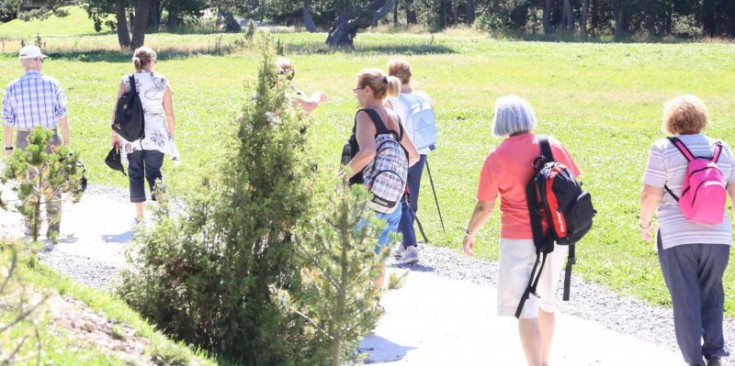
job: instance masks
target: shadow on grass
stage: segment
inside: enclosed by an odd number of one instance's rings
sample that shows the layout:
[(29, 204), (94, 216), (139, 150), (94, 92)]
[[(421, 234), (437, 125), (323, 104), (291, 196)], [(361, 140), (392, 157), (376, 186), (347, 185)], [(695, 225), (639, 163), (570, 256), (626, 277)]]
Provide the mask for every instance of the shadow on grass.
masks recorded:
[(312, 42), (301, 44), (286, 44), (286, 49), (288, 53), (305, 55), (314, 54), (331, 54), (340, 52), (349, 54), (368, 55), (394, 54), (411, 55), (444, 54), (453, 54), (458, 52), (453, 49), (445, 45), (431, 44), (387, 45), (356, 45), (353, 50), (340, 50), (334, 49), (321, 42)]
[(577, 34), (570, 34), (556, 33), (548, 35), (542, 34), (533, 34), (513, 32), (496, 34), (491, 32), (489, 35), (497, 39), (505, 39), (511, 41), (544, 42), (551, 43), (575, 43), (598, 44), (623, 43), (634, 44), (654, 43), (655, 44), (686, 44), (694, 42), (727, 43), (732, 43), (735, 39), (721, 38), (704, 38), (689, 36), (682, 34), (673, 34), (664, 36), (650, 37), (645, 35), (637, 34), (629, 35), (625, 37), (617, 39), (610, 35), (589, 35), (586, 39)]
[[(74, 61), (83, 62), (92, 62), (129, 63), (133, 54), (133, 50), (105, 50), (99, 49), (97, 50), (74, 51), (62, 52), (51, 52), (47, 54), (53, 59)], [(157, 58), (160, 60), (179, 59), (202, 55), (221, 56), (231, 54), (233, 50), (223, 49), (200, 49), (196, 48), (183, 50), (179, 49), (168, 49), (164, 48), (157, 51)]]

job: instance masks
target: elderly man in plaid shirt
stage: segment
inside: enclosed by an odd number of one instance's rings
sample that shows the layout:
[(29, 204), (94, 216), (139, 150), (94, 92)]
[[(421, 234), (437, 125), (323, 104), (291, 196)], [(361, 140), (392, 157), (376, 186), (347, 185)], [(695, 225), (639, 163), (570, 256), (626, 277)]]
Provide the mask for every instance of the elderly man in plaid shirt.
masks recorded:
[[(2, 101), (2, 117), (4, 128), (5, 151), (9, 157), (14, 149), (25, 150), (29, 143), (28, 138), (30, 130), (40, 127), (55, 131), (51, 146), (63, 145), (68, 147), (70, 142), (67, 114), (67, 101), (59, 81), (41, 73), (43, 62), (46, 57), (37, 46), (30, 45), (22, 48), (19, 53), (20, 62), (25, 71), (24, 75), (9, 84)], [(47, 207), (47, 217), (49, 221), (49, 231), (59, 232), (61, 206), (60, 197), (54, 197)], [(12, 142), (13, 129), (17, 129), (15, 147)], [(63, 143), (58, 133), (58, 127), (62, 128)]]

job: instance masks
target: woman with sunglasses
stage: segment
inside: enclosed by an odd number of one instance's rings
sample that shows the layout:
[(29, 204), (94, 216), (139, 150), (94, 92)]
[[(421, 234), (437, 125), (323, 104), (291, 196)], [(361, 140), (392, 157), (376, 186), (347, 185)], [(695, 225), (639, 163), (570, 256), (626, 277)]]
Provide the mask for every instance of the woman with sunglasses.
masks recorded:
[[(398, 95), (401, 85), (400, 80), (392, 76), (387, 76), (379, 69), (364, 69), (357, 74), (357, 85), (353, 90), (358, 103), (361, 109), (356, 113), (354, 135), (358, 149), (347, 165), (351, 184), (364, 183), (362, 175), (364, 169), (375, 159), (377, 151), (376, 138), (378, 131), (376, 124), (382, 123), (389, 130), (396, 133), (397, 139), (408, 155), (408, 167), (414, 165), (419, 159), (419, 153), (410, 139), (403, 136), (399, 118), (395, 112), (384, 107), (385, 100), (389, 97), (394, 97)], [(400, 200), (391, 213), (375, 212), (378, 218), (386, 221), (387, 225), (380, 235), (376, 252), (380, 251), (390, 243), (390, 233), (397, 231), (402, 212)], [(383, 281), (383, 275), (375, 282), (380, 286)], [(376, 113), (369, 112), (370, 109)]]

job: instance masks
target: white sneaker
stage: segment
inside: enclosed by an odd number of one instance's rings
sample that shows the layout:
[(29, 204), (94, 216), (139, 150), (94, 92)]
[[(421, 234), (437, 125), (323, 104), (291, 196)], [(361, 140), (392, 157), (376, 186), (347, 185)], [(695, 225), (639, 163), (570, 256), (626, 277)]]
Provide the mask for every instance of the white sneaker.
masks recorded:
[(405, 250), (403, 254), (397, 261), (400, 264), (414, 264), (418, 262), (419, 258), (417, 249), (414, 246), (413, 248), (409, 250)]

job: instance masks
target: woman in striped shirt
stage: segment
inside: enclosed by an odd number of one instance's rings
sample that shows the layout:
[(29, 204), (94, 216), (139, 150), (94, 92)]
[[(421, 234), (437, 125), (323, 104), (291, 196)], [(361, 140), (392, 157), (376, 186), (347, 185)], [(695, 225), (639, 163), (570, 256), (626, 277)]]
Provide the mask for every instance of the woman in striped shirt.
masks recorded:
[[(690, 365), (720, 365), (720, 357), (729, 355), (729, 351), (724, 342), (722, 329), (724, 296), (722, 277), (727, 266), (732, 238), (732, 229), (727, 211), (723, 210), (723, 221), (718, 224), (706, 224), (688, 220), (678, 205), (678, 198), (681, 194), (688, 166), (688, 160), (668, 137), (655, 142), (651, 147), (643, 182), (644, 186), (641, 199), (640, 230), (644, 240), (651, 241), (652, 217), (655, 211), (657, 218), (657, 251), (664, 278), (672, 299), (676, 337), (684, 359)], [(677, 138), (695, 157), (713, 158), (716, 141), (701, 133), (708, 123), (707, 111), (703, 102), (694, 96), (686, 95), (675, 98), (666, 104), (664, 112), (663, 130), (665, 134)], [(723, 142), (721, 152), (716, 163), (726, 182), (728, 195), (735, 203), (735, 172), (731, 150)]]

